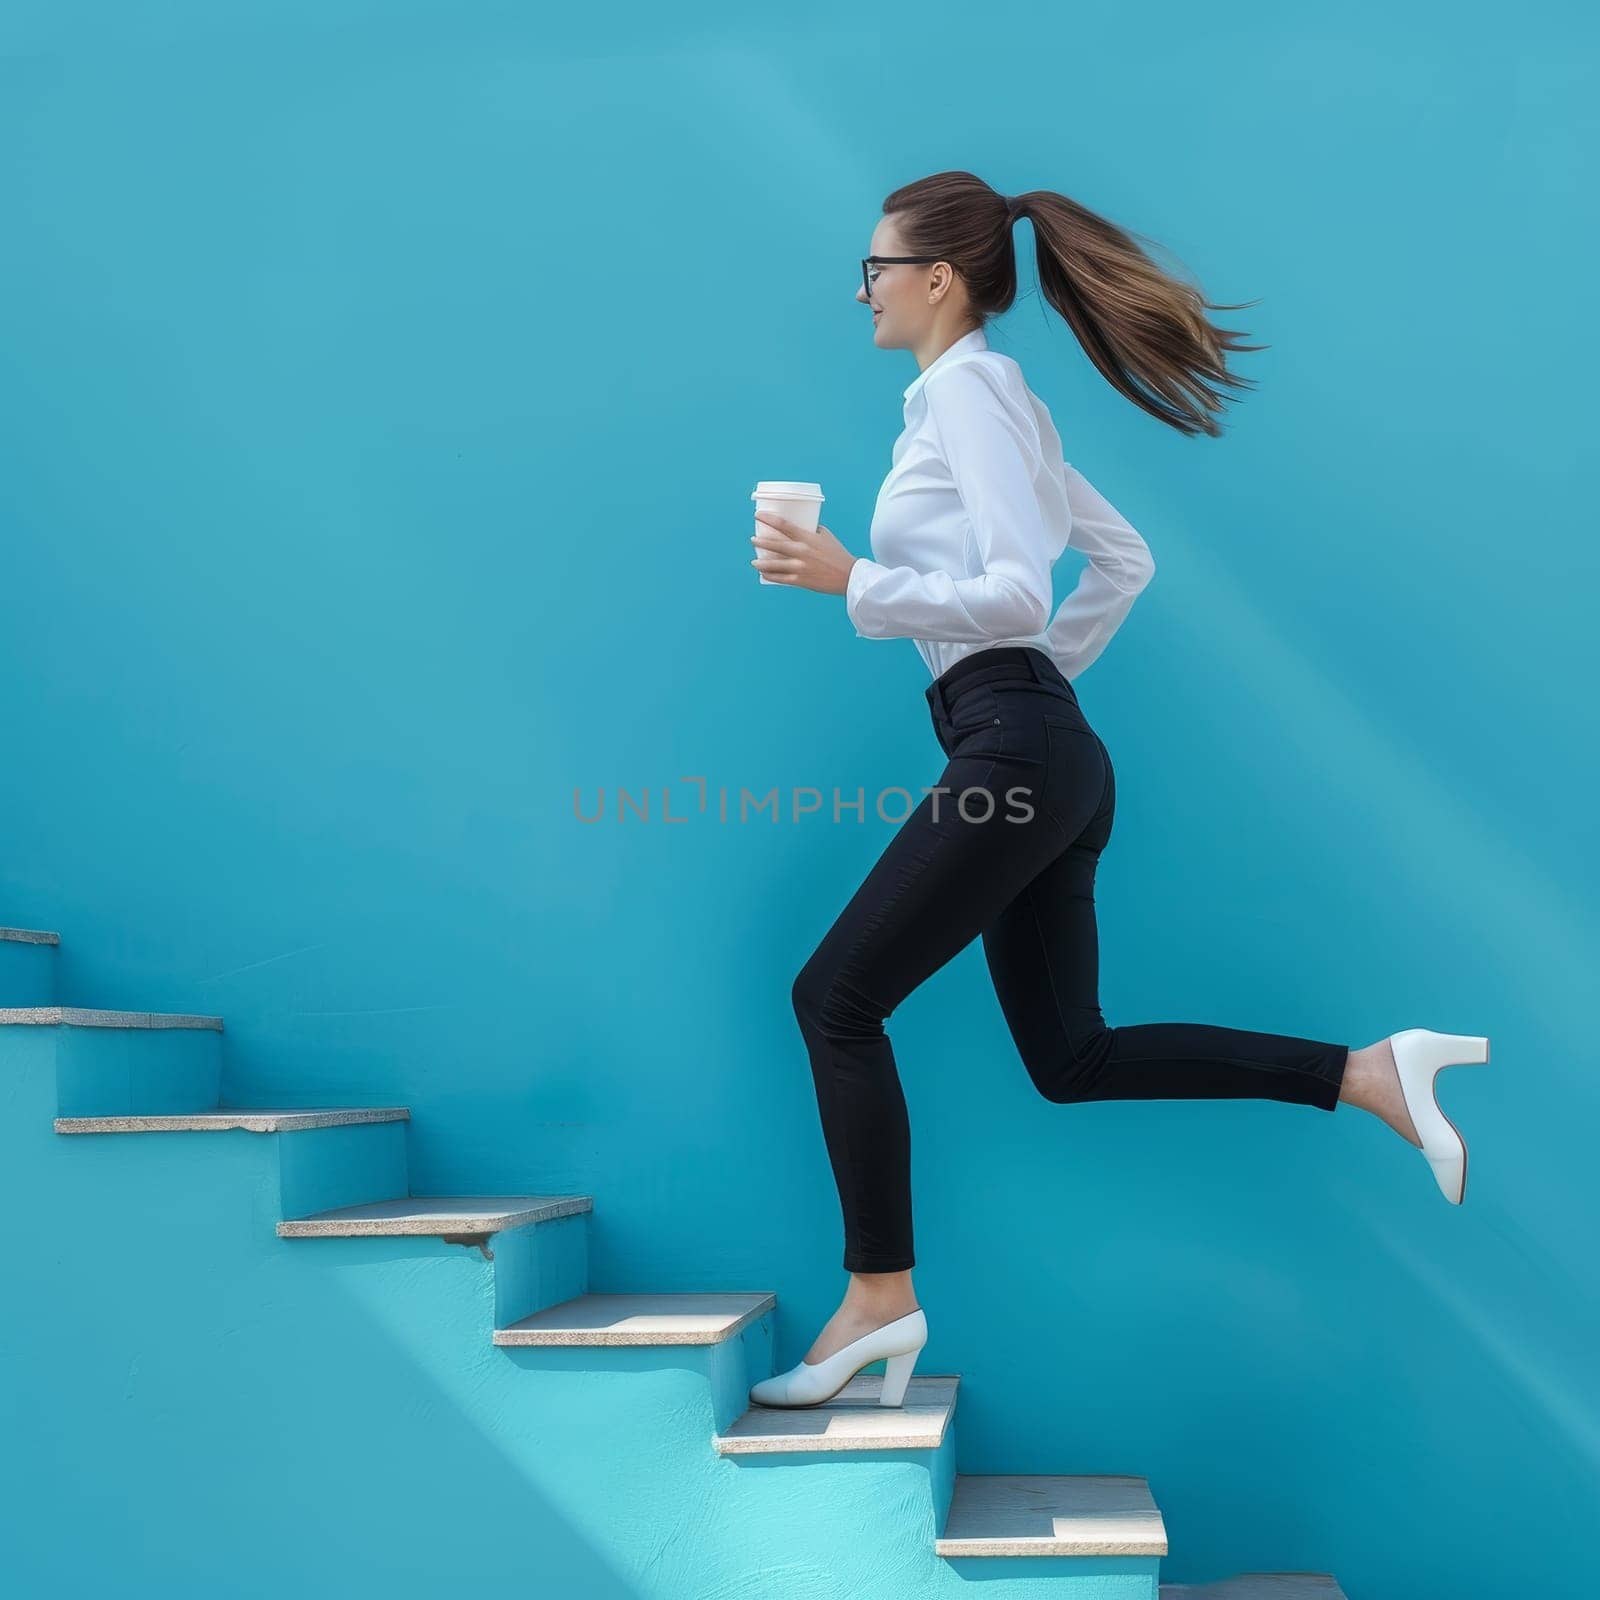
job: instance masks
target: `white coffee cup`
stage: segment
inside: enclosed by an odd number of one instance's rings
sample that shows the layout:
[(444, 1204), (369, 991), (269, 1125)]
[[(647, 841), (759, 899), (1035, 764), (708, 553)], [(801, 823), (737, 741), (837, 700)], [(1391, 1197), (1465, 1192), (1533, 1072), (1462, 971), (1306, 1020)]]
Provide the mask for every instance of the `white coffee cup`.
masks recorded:
[[(819, 524), (821, 506), (825, 499), (819, 483), (782, 480), (763, 480), (758, 483), (751, 496), (757, 510), (770, 512), (783, 517), (814, 532)], [(771, 585), (776, 582), (758, 570), (760, 583)], [(754, 530), (770, 529), (771, 525), (757, 520)], [(755, 545), (758, 557), (766, 553)]]

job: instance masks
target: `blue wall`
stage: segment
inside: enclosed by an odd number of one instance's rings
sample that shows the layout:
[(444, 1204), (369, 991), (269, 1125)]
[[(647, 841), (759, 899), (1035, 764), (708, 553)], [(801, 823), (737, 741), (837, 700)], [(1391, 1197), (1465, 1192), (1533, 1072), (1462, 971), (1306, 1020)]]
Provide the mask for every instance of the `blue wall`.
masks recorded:
[[(875, 817), (718, 823), (696, 792), (931, 784), (941, 765), (910, 644), (856, 639), (837, 598), (759, 586), (749, 566), (750, 487), (759, 476), (821, 479), (829, 527), (859, 554), (915, 361), (874, 350), (856, 270), (885, 192), (925, 172), (966, 166), (1003, 190), (1056, 187), (1170, 247), (1266, 349), (1223, 441), (1180, 439), (1105, 386), (1033, 287), (991, 335), (1051, 406), (1070, 456), (1150, 540), (1159, 574), (1078, 694), (1117, 762), (1119, 814), (1099, 879), (1107, 1020), (1198, 1019), (1365, 1043), (1408, 1025), (1491, 1034), (1493, 1064), (1440, 1080), (1473, 1152), (1468, 1204), (1447, 1207), (1420, 1157), (1370, 1117), (1261, 1103), (1045, 1104), (1021, 1070), (975, 945), (931, 979), (890, 1022), (914, 1123), (919, 1295), (931, 1319), (926, 1370), (963, 1373), (962, 1471), (1139, 1473), (1151, 1479), (1181, 1580), (1248, 1567), (1331, 1567), (1353, 1594), (1557, 1594), (1600, 1503), (1599, 1284), (1589, 1163), (1600, 1093), (1592, 1034), (1596, 634), (1592, 446), (1595, 28), (1573, 8), (1288, 8), (810, 9), (799, 22), (733, 7), (553, 18), (540, 7), (326, 1), (124, 6), (11, 4), (0, 27), (1, 318), (0, 531), (0, 923), (61, 930), (63, 997), (80, 1004), (223, 1014), (231, 1103), (407, 1103), (416, 1192), (590, 1192), (596, 1289), (776, 1288), (779, 1366), (800, 1359), (843, 1288), (841, 1224), (788, 985), (891, 834)], [(616, 786), (653, 790), (650, 822), (616, 821)], [(604, 785), (611, 820), (586, 827), (573, 814)]]

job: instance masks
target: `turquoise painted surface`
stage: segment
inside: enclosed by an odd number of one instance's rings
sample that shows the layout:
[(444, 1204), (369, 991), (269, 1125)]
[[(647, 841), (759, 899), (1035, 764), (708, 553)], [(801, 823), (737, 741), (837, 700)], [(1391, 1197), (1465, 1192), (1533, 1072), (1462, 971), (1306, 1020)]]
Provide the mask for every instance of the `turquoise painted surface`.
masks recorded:
[[(873, 814), (719, 822), (717, 791), (920, 787), (940, 768), (910, 645), (855, 639), (837, 599), (759, 588), (748, 569), (749, 489), (758, 476), (819, 477), (833, 531), (860, 553), (914, 362), (873, 349), (852, 276), (885, 191), (923, 172), (965, 165), (1005, 190), (1054, 186), (1169, 245), (1267, 349), (1224, 441), (1180, 440), (1109, 391), (1035, 294), (994, 331), (1052, 407), (1072, 457), (1147, 534), (1160, 572), (1079, 695), (1118, 764), (1119, 820), (1100, 875), (1103, 999), (1111, 1022), (1191, 1018), (1365, 1042), (1406, 1025), (1490, 1033), (1493, 1063), (1442, 1080), (1473, 1153), (1467, 1206), (1446, 1207), (1420, 1157), (1368, 1118), (1266, 1104), (1045, 1105), (1020, 1070), (977, 950), (964, 951), (891, 1019), (915, 1131), (918, 1291), (930, 1314), (929, 1370), (962, 1372), (960, 1470), (1145, 1474), (1173, 1539), (1163, 1576), (1188, 1581), (1255, 1566), (1332, 1568), (1350, 1593), (1563, 1594), (1600, 1506), (1596, 1203), (1582, 1179), (1599, 1098), (1586, 1004), (1594, 970), (1595, 580), (1588, 413), (1596, 39), (1579, 8), (1125, 9), (938, 8), (877, 32), (857, 7), (767, 21), (733, 7), (553, 18), (521, 6), (169, 4), (139, 11), (81, 3), (12, 5), (0, 25), (0, 197), (17, 224), (3, 262), (6, 583), (0, 585), (0, 923), (60, 930), (59, 997), (74, 1004), (223, 1014), (230, 1101), (409, 1104), (411, 1178), (420, 1192), (593, 1192), (589, 1277), (597, 1289), (777, 1289), (776, 1362), (799, 1360), (841, 1290), (839, 1218), (788, 984), (889, 837)], [(263, 1482), (370, 1486), (437, 1469), (459, 1509), (405, 1535), (486, 1577), (597, 1571), (650, 1593), (607, 1538), (589, 1478), (531, 1525), (496, 1427), (463, 1412), (452, 1293), (404, 1266), (355, 1311), (301, 1286), (263, 1311), (262, 1280), (200, 1238), (175, 1257), (136, 1228), (124, 1263), (101, 1222), (122, 1163), (225, 1209), (240, 1136), (169, 1140), (184, 1164), (104, 1151), (63, 1261), (30, 1280), (47, 1307), (67, 1274), (150, 1312), (93, 1348), (30, 1344), (28, 1418), (52, 1394), (74, 1415), (79, 1503), (109, 1518), (135, 1472), (197, 1477), (214, 1502), (178, 1501), (201, 1574), (261, 1562), (258, 1496), (222, 1502), (213, 1465), (241, 1428)], [(253, 1419), (205, 1273), (245, 1274), (234, 1319), (275, 1318), (273, 1415)], [(687, 1563), (815, 1559), (767, 1499)], [(321, 1511), (328, 1592), (370, 1573), (371, 1544), (337, 1495)], [(358, 1330), (382, 1353), (372, 1399), (338, 1415)], [(165, 1373), (159, 1331), (188, 1310), (208, 1320)], [(118, 1380), (137, 1361), (161, 1427), (141, 1426)], [(55, 1201), (65, 1153), (48, 1140), (27, 1170)], [(616, 786), (651, 791), (651, 821), (616, 821)]]
[(30, 1007), (52, 1006), (57, 1003), (57, 977), (59, 958), (59, 945), (0, 934), (0, 994), (6, 1005)]

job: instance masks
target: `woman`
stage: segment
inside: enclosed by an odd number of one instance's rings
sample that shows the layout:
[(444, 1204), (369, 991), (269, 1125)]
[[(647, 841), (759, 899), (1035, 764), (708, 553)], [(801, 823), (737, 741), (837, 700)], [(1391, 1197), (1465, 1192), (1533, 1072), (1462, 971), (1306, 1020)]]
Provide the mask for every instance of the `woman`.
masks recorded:
[[(753, 565), (772, 581), (841, 596), (859, 637), (910, 637), (934, 674), (927, 695), (935, 734), (948, 759), (941, 780), (908, 817), (793, 983), (793, 1002), (811, 1061), (823, 1131), (842, 1204), (849, 1289), (801, 1363), (750, 1388), (758, 1405), (819, 1405), (867, 1364), (886, 1360), (880, 1403), (899, 1406), (928, 1329), (914, 1292), (908, 1116), (884, 1019), (913, 990), (978, 935), (1013, 1039), (1040, 1094), (1053, 1101), (1255, 1098), (1333, 1109), (1343, 1100), (1377, 1115), (1424, 1153), (1447, 1200), (1464, 1198), (1467, 1148), (1433, 1097), (1440, 1066), (1488, 1059), (1488, 1039), (1412, 1028), (1365, 1047), (1200, 1024), (1160, 1023), (1108, 1028), (1099, 1009), (1094, 869), (1111, 832), (1115, 791), (1112, 763), (1070, 683), (1099, 655), (1155, 569), (1137, 532), (1064, 459), (1052, 421), (1011, 358), (989, 349), (984, 325), (1016, 297), (1012, 222), (1025, 215), (1035, 227), (1040, 285), (1106, 379), (1135, 404), (1183, 433), (1219, 435), (1220, 387), (1246, 384), (1225, 367), (1238, 335), (1206, 320), (1215, 304), (1157, 266), (1128, 233), (1059, 193), (1036, 190), (1009, 200), (968, 172), (938, 173), (886, 198), (856, 298), (870, 305), (878, 348), (911, 350), (921, 371), (905, 392), (905, 422), (870, 525), (874, 559), (853, 557), (831, 533), (760, 512)], [(1069, 542), (1089, 558), (1076, 588), (1051, 617), (1051, 566)]]

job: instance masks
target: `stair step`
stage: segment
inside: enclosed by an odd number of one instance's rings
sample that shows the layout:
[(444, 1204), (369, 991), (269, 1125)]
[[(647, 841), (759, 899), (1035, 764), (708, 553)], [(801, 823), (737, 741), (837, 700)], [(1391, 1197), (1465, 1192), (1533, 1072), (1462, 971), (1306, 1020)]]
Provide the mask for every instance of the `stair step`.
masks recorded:
[(939, 1448), (955, 1407), (960, 1375), (912, 1375), (901, 1407), (879, 1406), (884, 1374), (858, 1373), (832, 1401), (816, 1407), (749, 1407), (725, 1433), (713, 1436), (717, 1454), (748, 1454), (887, 1450), (930, 1450)]
[(414, 1235), (444, 1237), (466, 1234), (486, 1234), (592, 1211), (592, 1197), (583, 1195), (401, 1197), (337, 1208), (279, 1222), (276, 1230), (279, 1237), (337, 1237)]
[(277, 1109), (221, 1107), (205, 1112), (175, 1114), (56, 1117), (54, 1126), (58, 1133), (122, 1133), (184, 1131), (205, 1132), (238, 1129), (261, 1133), (279, 1133), (334, 1126), (410, 1120), (407, 1107), (348, 1107)]
[(649, 1346), (706, 1345), (724, 1342), (777, 1303), (774, 1292), (689, 1292), (616, 1294), (588, 1293), (546, 1308), (494, 1332), (493, 1343), (508, 1346)]
[(85, 1027), (151, 1029), (175, 1028), (200, 1028), (222, 1030), (222, 1017), (179, 1014), (116, 1011), (59, 1006), (0, 1008), (0, 1025), (63, 1025)]
[(1333, 1575), (1323, 1572), (1286, 1571), (1241, 1574), (1230, 1578), (1199, 1585), (1163, 1583), (1158, 1587), (1161, 1600), (1348, 1600)]
[[(7, 1053), (30, 1052), (47, 1059), (55, 1090), (52, 1118), (71, 1118), (186, 1115), (216, 1110), (222, 1099), (223, 1019), (218, 1016), (37, 1005), (0, 1007), (0, 1038)], [(38, 973), (21, 975), (41, 999)], [(11, 945), (11, 951), (52, 947)], [(7, 982), (20, 976), (13, 970)]]
[(60, 941), (59, 934), (52, 932), (4, 927), (0, 927), (0, 941), (12, 941), (22, 943), (59, 945)]
[(1162, 1556), (1168, 1553), (1167, 1530), (1144, 1477), (1117, 1475), (1010, 1475), (958, 1474), (944, 1532), (935, 1540), (935, 1554), (946, 1557), (1083, 1556)]

